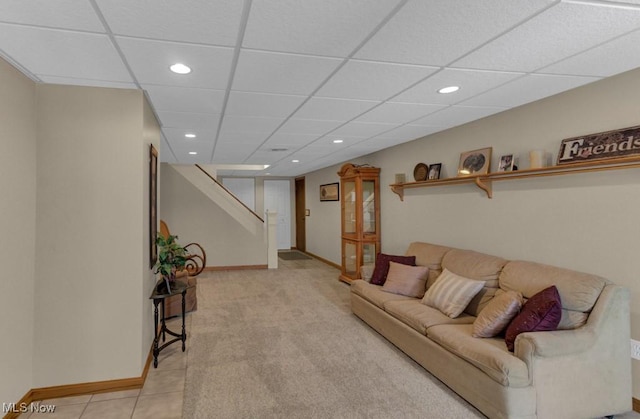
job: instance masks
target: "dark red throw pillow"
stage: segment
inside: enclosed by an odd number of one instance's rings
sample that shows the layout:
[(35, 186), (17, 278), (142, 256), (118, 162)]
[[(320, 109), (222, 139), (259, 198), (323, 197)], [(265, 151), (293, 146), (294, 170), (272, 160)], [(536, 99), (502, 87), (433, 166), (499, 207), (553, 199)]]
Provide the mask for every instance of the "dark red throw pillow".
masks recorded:
[(530, 298), (523, 306), (521, 311), (511, 322), (507, 328), (505, 338), (508, 350), (513, 352), (515, 339), (520, 333), (536, 331), (547, 331), (556, 330), (561, 318), (562, 312), (562, 307), (560, 297), (556, 287), (552, 286), (541, 291)]
[(387, 275), (389, 270), (389, 262), (391, 261), (402, 264), (406, 265), (415, 266), (415, 256), (407, 256), (389, 255), (381, 253), (378, 253), (376, 257), (375, 267), (370, 281), (371, 284), (379, 285), (383, 285), (386, 280)]

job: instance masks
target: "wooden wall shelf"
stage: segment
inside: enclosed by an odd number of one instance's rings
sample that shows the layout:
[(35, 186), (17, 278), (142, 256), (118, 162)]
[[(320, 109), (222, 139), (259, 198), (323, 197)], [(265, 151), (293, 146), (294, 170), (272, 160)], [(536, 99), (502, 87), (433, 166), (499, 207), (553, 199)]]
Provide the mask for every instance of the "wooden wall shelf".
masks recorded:
[(463, 184), (474, 184), (479, 188), (484, 191), (489, 199), (493, 197), (492, 187), (493, 181), (500, 181), (530, 178), (544, 177), (593, 172), (615, 170), (633, 168), (640, 168), (640, 156), (635, 156), (589, 162), (583, 162), (533, 169), (529, 169), (507, 172), (496, 172), (483, 175), (455, 177), (436, 180), (430, 180), (391, 184), (390, 189), (399, 196), (402, 202), (404, 199), (404, 190), (413, 188), (436, 187)]

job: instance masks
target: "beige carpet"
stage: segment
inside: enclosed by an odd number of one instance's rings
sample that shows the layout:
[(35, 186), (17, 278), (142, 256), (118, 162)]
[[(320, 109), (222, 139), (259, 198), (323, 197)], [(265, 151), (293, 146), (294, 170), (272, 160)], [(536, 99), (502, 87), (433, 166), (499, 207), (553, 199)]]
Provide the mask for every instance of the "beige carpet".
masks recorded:
[(314, 259), (281, 263), (279, 270), (232, 271), (211, 273), (198, 280), (199, 311), (192, 313), (188, 344), (188, 358), (183, 407), (183, 418), (483, 418), (481, 414), (351, 313), (349, 307), (349, 286), (337, 281), (338, 271)]

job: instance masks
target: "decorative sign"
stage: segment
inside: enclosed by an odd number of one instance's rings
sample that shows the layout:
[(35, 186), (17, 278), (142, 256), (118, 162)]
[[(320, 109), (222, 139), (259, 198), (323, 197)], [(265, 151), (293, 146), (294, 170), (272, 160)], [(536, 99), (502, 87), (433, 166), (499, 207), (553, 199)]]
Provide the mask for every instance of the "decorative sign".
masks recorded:
[(632, 155), (640, 154), (640, 126), (634, 127), (566, 139), (562, 140), (557, 162), (558, 165), (583, 161), (587, 161), (616, 158)]

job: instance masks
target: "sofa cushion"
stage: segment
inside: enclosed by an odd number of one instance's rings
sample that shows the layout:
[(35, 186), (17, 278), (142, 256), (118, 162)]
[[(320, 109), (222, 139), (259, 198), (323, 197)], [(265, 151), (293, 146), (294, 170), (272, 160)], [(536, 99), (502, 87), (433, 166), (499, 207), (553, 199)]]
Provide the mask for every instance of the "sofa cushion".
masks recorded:
[(474, 297), (465, 310), (469, 314), (477, 316), (486, 305), (494, 296), (499, 287), (498, 279), (503, 268), (508, 261), (503, 258), (481, 253), (475, 251), (460, 249), (451, 249), (444, 257), (442, 263), (442, 267), (461, 276), (472, 279), (486, 281), (483, 289)]
[(384, 310), (388, 313), (417, 331), (422, 334), (426, 334), (429, 327), (442, 324), (468, 324), (473, 323), (475, 317), (471, 316), (467, 314), (463, 314), (453, 319), (444, 314), (437, 309), (424, 305), (418, 300), (395, 300), (384, 303)]
[(381, 253), (376, 254), (375, 268), (371, 277), (370, 282), (375, 285), (383, 285), (387, 277), (389, 269), (389, 262), (391, 261), (402, 264), (408, 265), (415, 266), (415, 257), (407, 256), (393, 255), (389, 255)]
[(473, 332), (473, 336), (483, 338), (492, 337), (497, 335), (504, 331), (511, 321), (519, 312), (523, 303), (523, 297), (519, 292), (513, 291), (502, 292), (498, 291), (498, 294), (490, 301), (480, 313), (474, 323)]
[(525, 387), (531, 384), (526, 363), (509, 352), (503, 339), (495, 338), (480, 339), (472, 337), (473, 324), (439, 325), (429, 328), (426, 336), (451, 352), (469, 362), (484, 372), (494, 380), (502, 385), (512, 387)]
[(511, 322), (507, 328), (505, 336), (505, 340), (508, 350), (513, 352), (515, 339), (520, 333), (540, 331), (549, 331), (556, 330), (562, 314), (561, 309), (562, 305), (556, 286), (551, 286), (541, 291), (530, 298), (524, 305), (521, 311)]
[(453, 248), (428, 243), (422, 242), (412, 242), (409, 246), (405, 254), (408, 256), (416, 256), (416, 265), (425, 266), (429, 267), (429, 273), (427, 283), (427, 289), (435, 282), (442, 271), (442, 266), (441, 266), (444, 255)]
[(383, 291), (417, 298), (421, 298), (424, 296), (427, 277), (429, 269), (424, 266), (409, 266), (390, 261), (389, 264), (389, 270), (386, 281), (382, 287)]
[(558, 329), (571, 329), (581, 326), (586, 323), (588, 315), (603, 289), (610, 281), (598, 276), (542, 264), (524, 261), (511, 261), (505, 265), (500, 277), (500, 287), (505, 290), (513, 290), (521, 292), (525, 298), (530, 298), (539, 291), (552, 285), (556, 285), (562, 304), (563, 313)]
[(384, 309), (384, 304), (389, 301), (400, 300), (414, 300), (419, 301), (412, 297), (395, 294), (383, 291), (381, 286), (371, 284), (363, 280), (352, 280), (350, 291), (358, 295), (381, 309)]
[(449, 317), (454, 318), (461, 314), (474, 296), (484, 287), (484, 281), (478, 281), (463, 277), (445, 269), (438, 279), (427, 291), (422, 299), (422, 303), (438, 309)]

